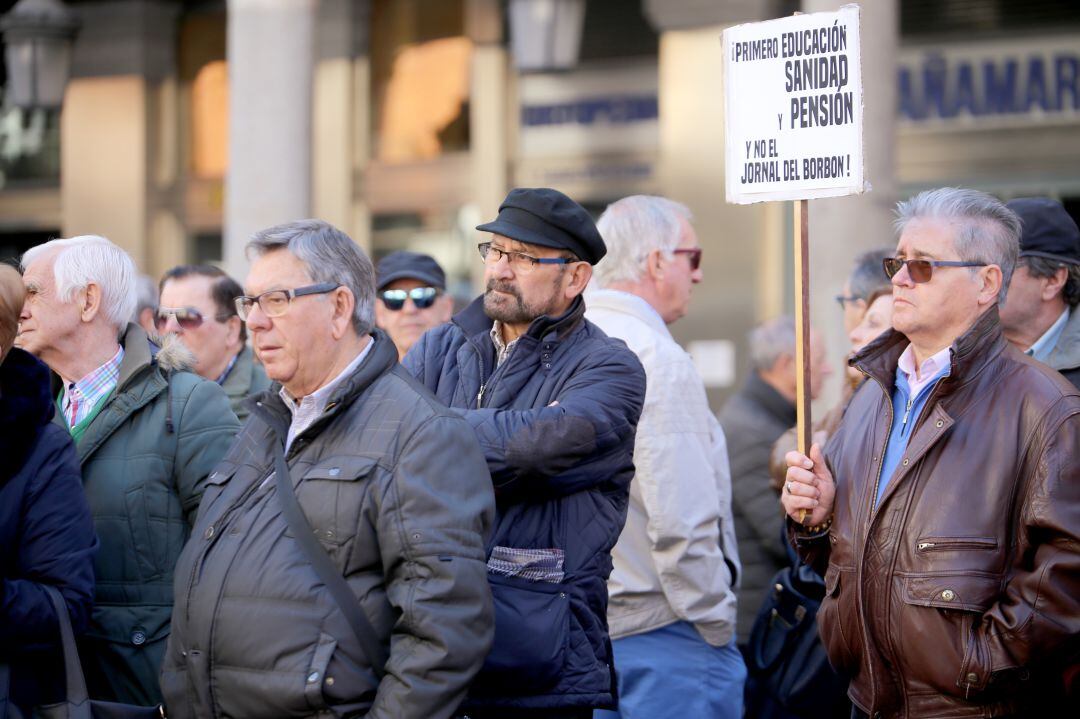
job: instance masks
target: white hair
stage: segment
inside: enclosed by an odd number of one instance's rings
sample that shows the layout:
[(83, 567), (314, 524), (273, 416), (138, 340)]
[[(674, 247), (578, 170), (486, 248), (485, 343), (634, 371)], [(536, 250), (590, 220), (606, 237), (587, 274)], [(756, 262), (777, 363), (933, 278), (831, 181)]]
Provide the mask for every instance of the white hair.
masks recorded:
[(119, 330), (125, 326), (133, 314), (136, 304), (135, 284), (137, 273), (134, 263), (126, 252), (105, 238), (97, 235), (86, 235), (63, 239), (56, 239), (30, 249), (22, 256), (22, 266), (26, 268), (37, 260), (55, 252), (54, 277), (58, 298), (63, 302), (72, 302), (77, 293), (91, 284), (99, 285), (102, 296), (102, 310), (106, 319)]
[(635, 282), (641, 278), (649, 252), (660, 250), (669, 259), (681, 240), (683, 223), (693, 219), (690, 210), (683, 204), (658, 196), (636, 195), (621, 199), (607, 207), (597, 222), (597, 227), (607, 248), (606, 256), (594, 267), (593, 276), (598, 287), (603, 288), (619, 282)]
[[(962, 261), (998, 265), (1002, 274), (1002, 283), (998, 298), (999, 304), (1003, 306), (1018, 256), (1021, 222), (1018, 216), (1003, 203), (987, 193), (968, 189), (945, 187), (922, 192), (908, 200), (897, 204), (895, 226), (898, 235), (902, 234), (908, 223), (914, 220), (926, 218), (956, 221), (959, 225), (954, 240), (954, 248)], [(972, 275), (979, 268), (968, 268)]]
[(755, 370), (766, 371), (773, 367), (778, 359), (783, 356), (795, 356), (796, 332), (794, 318), (789, 315), (784, 315), (763, 323), (752, 329), (748, 337), (751, 363)]

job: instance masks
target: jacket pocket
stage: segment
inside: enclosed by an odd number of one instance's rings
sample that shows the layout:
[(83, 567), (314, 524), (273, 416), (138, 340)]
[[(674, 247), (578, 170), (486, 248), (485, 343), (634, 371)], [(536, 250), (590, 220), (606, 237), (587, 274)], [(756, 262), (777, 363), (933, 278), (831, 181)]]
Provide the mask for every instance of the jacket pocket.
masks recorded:
[(1000, 595), (1000, 577), (995, 574), (964, 572), (911, 575), (901, 578), (902, 603), (896, 615), (897, 629), (891, 633), (897, 656), (903, 657), (901, 671), (908, 679), (909, 690), (916, 692), (932, 691), (955, 696), (965, 696), (966, 690), (961, 687), (973, 639), (973, 631), (981, 620), (982, 615)]
[(494, 601), (495, 617), (494, 643), (481, 671), (478, 683), (502, 696), (542, 692), (556, 684), (563, 670), (569, 633), (569, 598), (562, 584), (529, 580), (489, 573), (488, 577)]
[[(165, 540), (163, 536), (156, 537), (150, 525), (151, 520), (149, 502), (146, 485), (141, 483), (125, 491), (124, 499), (125, 513), (131, 540), (131, 550), (135, 557), (140, 582), (146, 582), (160, 578), (163, 572), (160, 550)], [(160, 525), (159, 532), (164, 533), (164, 525)]]
[(826, 571), (825, 582), (825, 593), (818, 611), (817, 620), (821, 638), (830, 662), (834, 669), (853, 675), (859, 654), (851, 641), (859, 631), (859, 621), (858, 614), (852, 606), (855, 602), (854, 571), (840, 568), (831, 564)]
[(993, 537), (970, 536), (968, 537), (923, 537), (916, 541), (916, 553), (921, 554), (932, 552), (961, 551), (994, 550), (998, 547), (997, 539)]
[(297, 497), (317, 538), (332, 551), (350, 541), (355, 535), (363, 501), (366, 492), (355, 483), (370, 476), (379, 464), (377, 458), (364, 456), (335, 456), (326, 458), (303, 471), (297, 493)]

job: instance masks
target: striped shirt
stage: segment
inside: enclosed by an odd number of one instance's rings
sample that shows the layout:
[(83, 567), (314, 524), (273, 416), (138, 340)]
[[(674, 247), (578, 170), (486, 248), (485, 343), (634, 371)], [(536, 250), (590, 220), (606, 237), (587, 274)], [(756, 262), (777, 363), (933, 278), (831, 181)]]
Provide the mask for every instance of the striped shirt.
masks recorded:
[(89, 415), (96, 405), (116, 387), (124, 354), (124, 349), (121, 345), (111, 359), (79, 380), (66, 385), (61, 407), (69, 427), (74, 427)]

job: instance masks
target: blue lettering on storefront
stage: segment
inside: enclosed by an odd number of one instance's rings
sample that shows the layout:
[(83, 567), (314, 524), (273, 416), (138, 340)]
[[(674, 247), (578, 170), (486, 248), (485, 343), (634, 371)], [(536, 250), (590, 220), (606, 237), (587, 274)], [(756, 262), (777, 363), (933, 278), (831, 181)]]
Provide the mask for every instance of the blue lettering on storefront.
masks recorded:
[(522, 125), (529, 127), (570, 124), (591, 125), (599, 123), (622, 124), (654, 120), (658, 118), (658, 98), (654, 95), (632, 95), (584, 98), (568, 102), (527, 105), (522, 108)]
[(917, 62), (900, 68), (898, 77), (899, 113), (902, 119), (919, 122), (931, 119), (950, 119), (962, 116), (985, 117), (1036, 113), (1055, 114), (1073, 113), (1080, 109), (1080, 53), (1062, 52), (981, 60), (963, 59), (950, 61), (939, 52), (928, 52)]

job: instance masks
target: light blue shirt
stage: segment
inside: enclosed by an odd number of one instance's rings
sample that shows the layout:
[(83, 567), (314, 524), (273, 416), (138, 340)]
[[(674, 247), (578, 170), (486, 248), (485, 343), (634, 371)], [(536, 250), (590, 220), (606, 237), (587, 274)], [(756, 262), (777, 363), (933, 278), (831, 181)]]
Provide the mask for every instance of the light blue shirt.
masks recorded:
[(1048, 329), (1025, 353), (1033, 358), (1045, 363), (1056, 346), (1068, 322), (1070, 315), (1070, 310), (1067, 306), (1059, 317)]
[(889, 437), (882, 463), (880, 478), (874, 505), (878, 504), (902, 459), (916, 423), (939, 380), (951, 373), (950, 347), (923, 362), (923, 368), (927, 372), (921, 377), (911, 377), (915, 372), (907, 370), (907, 364), (914, 365), (913, 348), (909, 345), (901, 359), (908, 359), (898, 363), (893, 399), (893, 419)]

